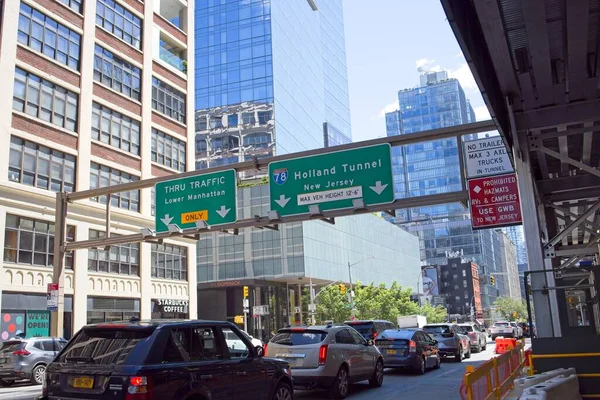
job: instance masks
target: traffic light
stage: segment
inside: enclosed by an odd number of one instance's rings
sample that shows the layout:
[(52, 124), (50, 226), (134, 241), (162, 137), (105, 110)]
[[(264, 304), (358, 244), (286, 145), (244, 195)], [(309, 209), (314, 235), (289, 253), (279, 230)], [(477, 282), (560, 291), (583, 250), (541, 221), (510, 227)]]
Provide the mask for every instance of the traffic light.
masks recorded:
[(490, 276), (490, 285), (495, 286), (495, 278), (494, 276)]
[(341, 293), (344, 294), (346, 293), (346, 286), (343, 284), (339, 284), (339, 288)]
[(243, 298), (245, 299), (249, 297), (249, 288), (248, 286), (244, 286), (243, 289)]

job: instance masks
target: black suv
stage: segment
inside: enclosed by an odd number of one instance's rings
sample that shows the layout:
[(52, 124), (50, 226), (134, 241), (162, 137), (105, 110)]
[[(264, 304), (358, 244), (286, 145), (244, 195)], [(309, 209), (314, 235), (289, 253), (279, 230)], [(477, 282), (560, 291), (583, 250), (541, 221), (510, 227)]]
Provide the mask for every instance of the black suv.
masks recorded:
[(345, 321), (344, 324), (351, 326), (356, 330), (367, 340), (376, 340), (379, 334), (386, 330), (391, 329), (397, 329), (397, 326), (392, 323), (392, 322), (384, 320), (353, 320), (351, 321)]
[(38, 400), (54, 399), (125, 400), (212, 400), (225, 399), (254, 400), (293, 400), (293, 383), (288, 363), (282, 360), (262, 358), (262, 347), (254, 348), (246, 336), (233, 323), (201, 320), (195, 321), (154, 320), (106, 323), (85, 326), (78, 332), (47, 368), (42, 395)]

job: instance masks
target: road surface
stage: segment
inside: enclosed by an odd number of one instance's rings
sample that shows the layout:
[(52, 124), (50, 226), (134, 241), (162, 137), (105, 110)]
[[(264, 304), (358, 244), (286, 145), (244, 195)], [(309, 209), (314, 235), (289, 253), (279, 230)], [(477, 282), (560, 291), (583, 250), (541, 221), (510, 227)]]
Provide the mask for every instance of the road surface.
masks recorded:
[[(354, 400), (395, 400), (399, 398), (403, 400), (424, 400), (429, 399), (460, 400), (458, 390), (467, 365), (477, 366), (494, 356), (494, 344), (489, 342), (486, 351), (477, 354), (473, 354), (471, 358), (460, 363), (456, 363), (451, 359), (443, 362), (440, 370), (432, 370), (421, 376), (409, 372), (387, 369), (385, 374), (383, 387), (375, 389), (370, 389), (367, 383), (352, 385), (348, 398)], [(32, 386), (28, 384), (17, 384), (8, 388), (0, 388), (0, 400), (32, 400), (41, 394), (41, 386)], [(324, 391), (296, 391), (295, 398), (300, 399), (322, 400), (329, 399), (328, 393)]]

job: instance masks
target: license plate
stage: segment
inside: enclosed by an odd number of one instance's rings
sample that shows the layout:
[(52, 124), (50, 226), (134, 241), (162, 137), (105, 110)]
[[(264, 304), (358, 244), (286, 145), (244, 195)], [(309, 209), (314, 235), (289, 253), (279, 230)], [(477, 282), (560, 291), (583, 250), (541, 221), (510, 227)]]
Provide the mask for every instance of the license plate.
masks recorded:
[(73, 382), (72, 384), (73, 388), (76, 388), (89, 389), (93, 388), (94, 382), (94, 378), (90, 377), (75, 377), (77, 378), (73, 378)]
[(397, 354), (397, 351), (395, 350), (387, 350), (387, 354)]

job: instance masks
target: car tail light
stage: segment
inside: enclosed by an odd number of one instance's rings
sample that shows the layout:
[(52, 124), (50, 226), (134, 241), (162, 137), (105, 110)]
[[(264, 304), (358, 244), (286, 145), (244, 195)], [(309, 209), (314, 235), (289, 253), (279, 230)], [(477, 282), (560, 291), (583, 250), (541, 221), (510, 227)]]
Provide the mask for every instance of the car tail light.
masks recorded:
[(409, 352), (412, 353), (416, 352), (416, 342), (412, 340), (410, 340), (409, 343)]
[(31, 354), (30, 352), (25, 349), (21, 349), (13, 352), (13, 355), (22, 356), (27, 356)]
[(318, 364), (320, 365), (324, 365), (326, 364), (328, 348), (328, 345), (324, 344), (326, 345), (321, 345), (320, 349), (319, 350), (319, 360)]
[(378, 336), (378, 332), (374, 332), (373, 335), (373, 340), (377, 338)]
[(130, 378), (126, 396), (126, 400), (148, 400), (152, 399), (150, 387), (150, 380), (145, 376), (134, 376)]
[(266, 342), (263, 347), (263, 354), (266, 358), (267, 355), (268, 345)]

